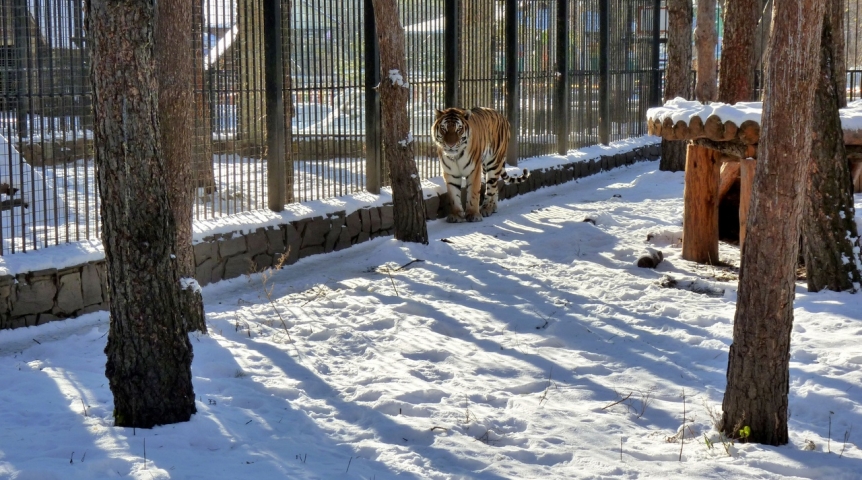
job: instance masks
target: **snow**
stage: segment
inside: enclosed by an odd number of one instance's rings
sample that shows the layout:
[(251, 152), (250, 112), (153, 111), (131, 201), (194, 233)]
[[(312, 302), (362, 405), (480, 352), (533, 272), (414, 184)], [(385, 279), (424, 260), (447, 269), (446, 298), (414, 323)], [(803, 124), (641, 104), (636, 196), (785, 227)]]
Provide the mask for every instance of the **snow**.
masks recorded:
[(388, 77), (393, 84), (400, 86), (406, 89), (410, 89), (410, 84), (404, 78), (401, 73), (398, 69), (392, 69), (387, 73), (389, 73)]
[[(705, 121), (710, 115), (717, 115), (723, 122), (731, 121), (738, 126), (748, 119), (760, 123), (762, 107), (762, 102), (740, 102), (733, 105), (717, 102), (712, 102), (706, 105), (696, 101), (691, 101), (678, 97), (668, 101), (662, 106), (648, 109), (646, 118), (654, 120), (663, 120), (669, 117), (675, 123), (681, 120), (688, 125), (693, 117), (698, 116)], [(843, 131), (862, 131), (862, 100), (857, 100), (848, 104), (848, 106), (839, 110)]]
[[(407, 244), (385, 236), (336, 253), (308, 257), (280, 271), (224, 281), (202, 288), (210, 335), (192, 334), (194, 383), (198, 412), (189, 422), (143, 430), (112, 427), (113, 400), (104, 375), (107, 313), (0, 333), (0, 478), (21, 479), (166, 478), (477, 479), (683, 478), (862, 479), (862, 451), (858, 448), (862, 421), (862, 323), (862, 295), (808, 291), (798, 282), (790, 360), (790, 445), (722, 444), (709, 413), (720, 412), (736, 297), (736, 268), (700, 266), (680, 259), (683, 174), (657, 171), (658, 162), (644, 162), (503, 201), (497, 213), (478, 224), (429, 222), (430, 245)], [(635, 267), (635, 259), (650, 247), (665, 257), (655, 270)], [(721, 243), (721, 260), (738, 266), (739, 248)]]

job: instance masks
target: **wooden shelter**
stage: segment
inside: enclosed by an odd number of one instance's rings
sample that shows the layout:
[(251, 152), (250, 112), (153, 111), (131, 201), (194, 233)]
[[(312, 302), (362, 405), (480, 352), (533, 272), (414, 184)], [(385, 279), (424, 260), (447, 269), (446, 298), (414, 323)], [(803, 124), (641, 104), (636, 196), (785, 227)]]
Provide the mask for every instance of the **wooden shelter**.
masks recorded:
[[(760, 131), (760, 102), (742, 102), (734, 106), (715, 103), (707, 105), (675, 98), (662, 107), (650, 109), (647, 115), (648, 133), (667, 140), (688, 141), (685, 177), (682, 257), (687, 260), (712, 264), (718, 262), (719, 226), (722, 222), (720, 204), (734, 194), (733, 204), (738, 206), (738, 239), (741, 248), (745, 238), (745, 229), (752, 191)], [(855, 191), (862, 192), (862, 103), (855, 102), (841, 111), (845, 143)]]

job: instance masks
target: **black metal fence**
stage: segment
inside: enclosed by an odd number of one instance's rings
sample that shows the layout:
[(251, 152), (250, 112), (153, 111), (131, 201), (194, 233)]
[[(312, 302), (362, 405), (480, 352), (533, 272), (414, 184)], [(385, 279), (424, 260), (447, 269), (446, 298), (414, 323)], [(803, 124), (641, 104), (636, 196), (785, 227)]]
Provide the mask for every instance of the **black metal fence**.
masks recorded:
[[(388, 183), (380, 141), (380, 106), (375, 87), (381, 79), (371, 0), (195, 0), (193, 21), (194, 109), (193, 163), (196, 180), (195, 218), (201, 220), (264, 208), (279, 210), (289, 203), (324, 199), (364, 191), (377, 192)], [(656, 0), (399, 0), (406, 41), (408, 77), (413, 89), (409, 110), (419, 172), (425, 179), (441, 174), (429, 133), (436, 107), (488, 105), (505, 113), (512, 123), (516, 141), (510, 160), (546, 153), (564, 153), (569, 149), (644, 134), (645, 108), (657, 101)], [(3, 0), (0, 17), (0, 255), (99, 237), (100, 228), (92, 151), (92, 111), (83, 0)]]

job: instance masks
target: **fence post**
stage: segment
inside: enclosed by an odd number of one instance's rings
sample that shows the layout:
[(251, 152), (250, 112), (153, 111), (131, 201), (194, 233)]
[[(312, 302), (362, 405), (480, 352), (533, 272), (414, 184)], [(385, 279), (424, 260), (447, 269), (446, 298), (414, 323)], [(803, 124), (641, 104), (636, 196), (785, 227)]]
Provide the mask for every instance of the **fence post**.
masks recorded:
[(519, 71), (518, 28), (518, 0), (505, 0), (505, 63), (506, 69), (505, 92), (506, 115), (510, 125), (510, 142), (507, 154), (507, 164), (516, 166), (519, 153), (519, 143), (518, 138), (520, 122), (519, 101)]
[(609, 51), (609, 0), (599, 0), (599, 89), (598, 93), (599, 97), (598, 102), (599, 106), (598, 119), (598, 124), (599, 142), (605, 145), (609, 145), (610, 135), (609, 67), (608, 63)]
[(266, 159), (267, 173), (267, 199), (269, 209), (276, 212), (283, 211), (286, 197), (285, 172), (285, 124), (283, 90), (283, 80), (282, 33), (281, 29), (282, 9), (281, 0), (263, 0), (263, 21), (264, 63), (265, 71), (264, 76), (266, 119), (267, 151)]
[(377, 87), (380, 82), (380, 68), (379, 47), (376, 29), (372, 0), (364, 0), (365, 56), (365, 92), (366, 166), (366, 188), (369, 193), (379, 194), (382, 184), (382, 161), (380, 99)]
[(650, 96), (650, 106), (657, 106), (661, 104), (661, 82), (660, 59), (660, 46), (661, 36), (660, 32), (661, 28), (660, 18), (661, 12), (661, 0), (654, 0), (653, 11), (653, 27), (652, 50), (652, 56), (651, 60), (653, 73)]
[(569, 12), (569, 0), (557, 0), (557, 31), (556, 46), (557, 66), (555, 88), (555, 110), (557, 142), (557, 147), (559, 155), (566, 155), (568, 150), (568, 139), (570, 131), (570, 119), (571, 111), (569, 98), (570, 94), (570, 87), (568, 67), (569, 45), (569, 26), (568, 22)]
[(445, 0), (444, 23), (444, 54), (445, 74), (444, 103), (445, 107), (458, 107), (460, 103), (459, 98), (459, 88), (460, 72), (459, 70), (460, 48), (458, 36), (459, 22), (459, 11), (458, 13), (459, 0)]
[(29, 115), (28, 100), (31, 84), (29, 80), (31, 69), (28, 61), (30, 56), (30, 40), (28, 19), (30, 15), (26, 0), (15, 0), (12, 13), (14, 25), (16, 69), (15, 71), (17, 123), (16, 125), (18, 138), (21, 139), (29, 136)]

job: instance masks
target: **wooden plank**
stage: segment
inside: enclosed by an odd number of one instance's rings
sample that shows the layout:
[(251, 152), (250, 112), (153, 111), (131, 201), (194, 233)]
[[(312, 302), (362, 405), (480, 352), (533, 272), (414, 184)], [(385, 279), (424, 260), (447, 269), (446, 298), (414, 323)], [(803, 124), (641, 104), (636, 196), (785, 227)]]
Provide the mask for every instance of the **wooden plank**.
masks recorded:
[(739, 217), (740, 226), (739, 231), (739, 246), (741, 251), (745, 239), (747, 218), (749, 212), (756, 164), (756, 160), (748, 158), (740, 161), (740, 194)]
[(718, 191), (720, 176), (720, 170), (717, 153), (711, 149), (690, 143), (687, 152), (685, 178), (682, 259), (705, 264), (714, 264), (718, 262)]

